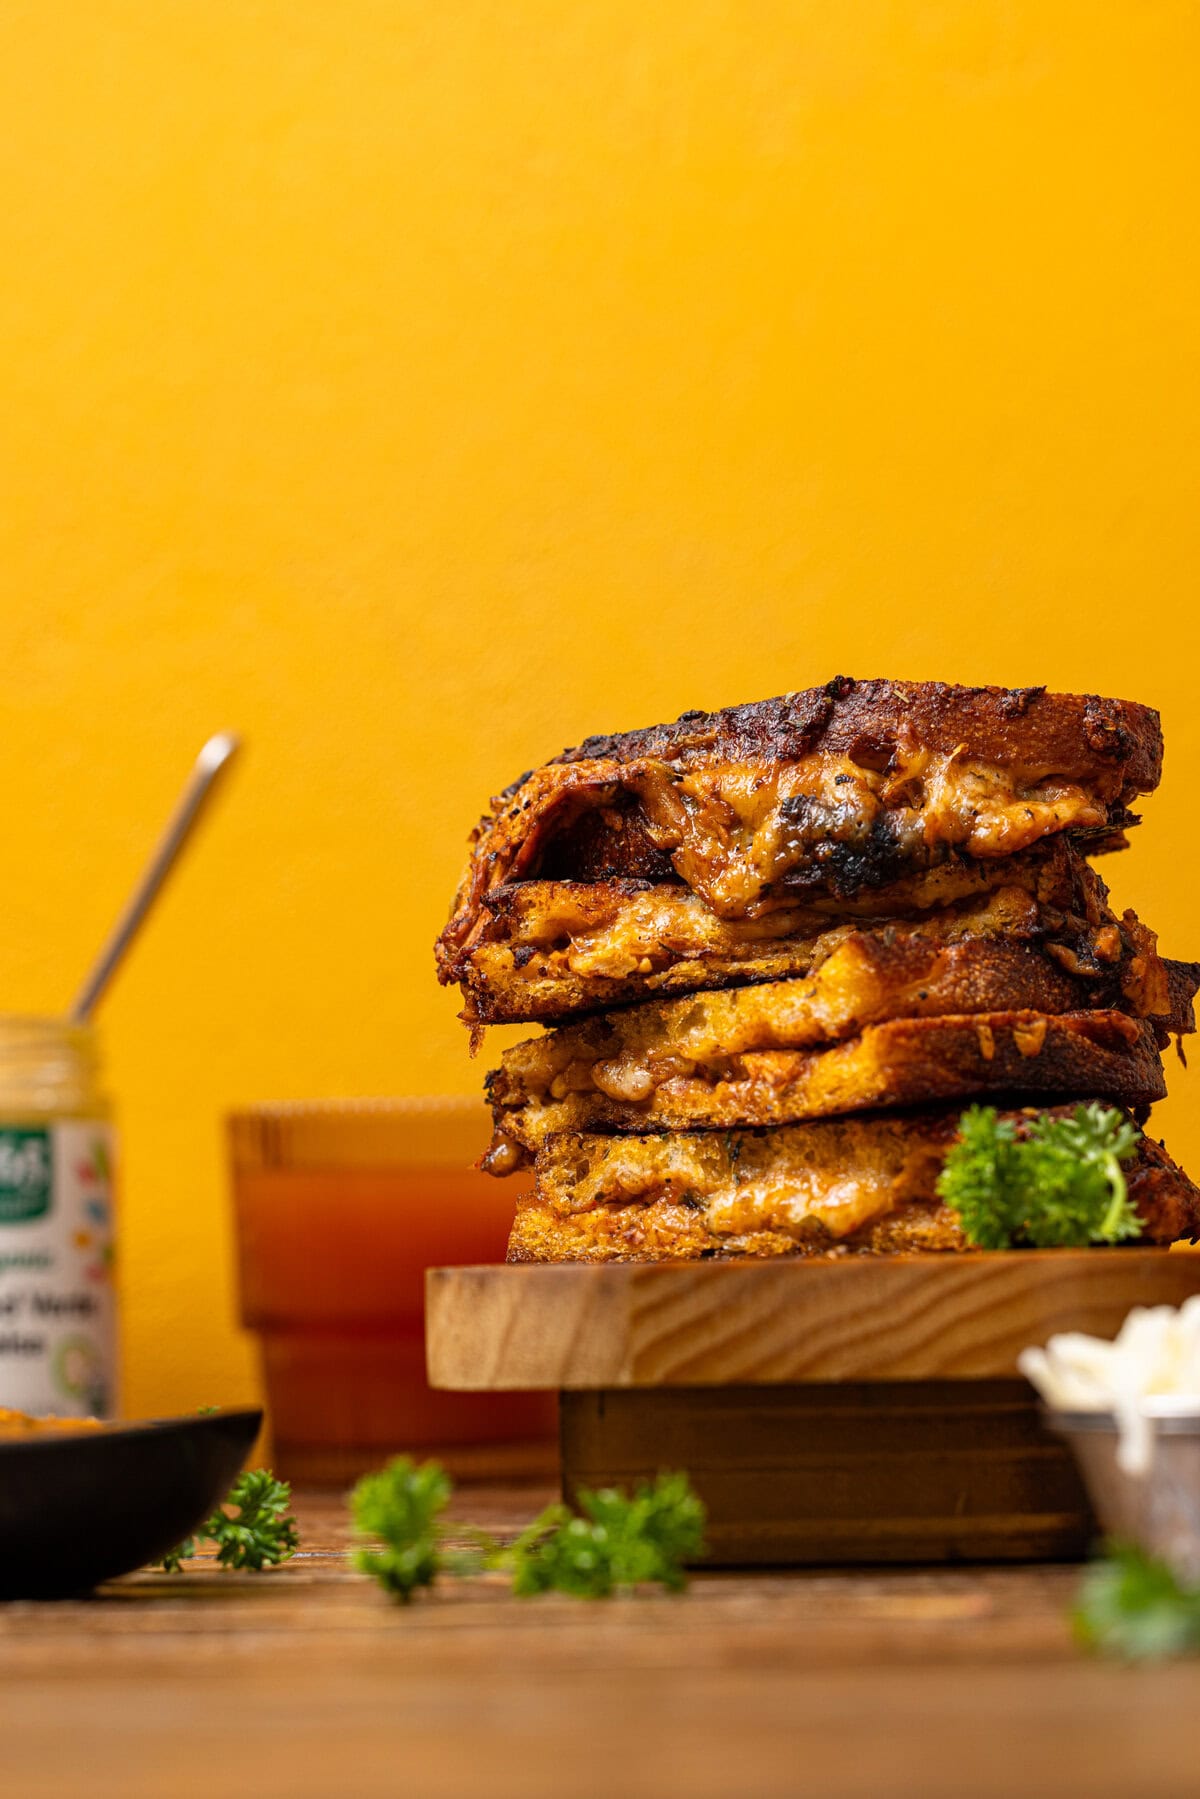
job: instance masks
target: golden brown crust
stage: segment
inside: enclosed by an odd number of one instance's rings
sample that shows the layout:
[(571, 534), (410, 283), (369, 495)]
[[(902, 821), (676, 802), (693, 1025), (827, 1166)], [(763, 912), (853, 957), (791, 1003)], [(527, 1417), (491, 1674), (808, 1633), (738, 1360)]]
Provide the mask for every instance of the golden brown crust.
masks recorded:
[(597, 1090), (615, 1099), (641, 1101), (675, 1075), (726, 1067), (730, 1058), (754, 1051), (805, 1050), (829, 1046), (886, 1020), (1019, 1011), (1058, 1014), (1111, 1006), (1121, 998), (1116, 970), (1109, 970), (1108, 987), (1092, 988), (1100, 1005), (1087, 1008), (1088, 987), (1052, 959), (1019, 942), (988, 936), (948, 943), (936, 934), (901, 933), (886, 928), (872, 933), (848, 929), (829, 933), (823, 959), (808, 977), (695, 994), (589, 1017), (512, 1047), (503, 1058), (506, 1082), (534, 1098)]
[(467, 1002), (463, 1016), (470, 1024), (551, 1020), (651, 995), (806, 974), (819, 956), (822, 935), (844, 922), (939, 922), (947, 936), (995, 933), (1059, 940), (1074, 950), (1078, 938), (1113, 920), (1104, 884), (1071, 846), (1061, 839), (998, 863), (958, 860), (843, 900), (813, 895), (751, 919), (722, 919), (685, 885), (622, 880), (513, 882), (496, 888), (484, 898), (486, 915), (468, 947), (460, 951), (438, 944), (441, 979), (461, 981)]
[(1155, 712), (1127, 702), (1016, 690), (840, 679), (819, 689), (613, 738), (594, 738), (522, 779), (498, 798), (475, 832), (469, 865), (439, 947), (440, 978), (464, 978), (464, 959), (487, 929), (486, 897), (507, 884), (536, 878), (680, 880), (723, 919), (753, 918), (805, 895), (851, 896), (962, 857), (996, 859), (1018, 853), (1044, 838), (1067, 832), (1100, 848), (1119, 841), (1127, 803), (1158, 783), (1162, 740)]
[(1159, 713), (1141, 704), (1091, 695), (1052, 693), (1041, 687), (1019, 689), (837, 677), (823, 686), (712, 712), (688, 712), (672, 723), (613, 735), (594, 735), (553, 759), (556, 764), (610, 760), (622, 764), (649, 758), (688, 767), (720, 760), (789, 761), (819, 749), (848, 754), (866, 737), (876, 743), (912, 733), (930, 750), (953, 752), (1006, 766), (1022, 764), (1103, 787), (1107, 797), (1127, 803), (1156, 787), (1161, 777), (1162, 739)]
[(1160, 1035), (1160, 1046), (1164, 1048), (1168, 1039), (1193, 1033), (1196, 1028), (1194, 1005), (1195, 996), (1200, 989), (1200, 962), (1164, 959), (1161, 963), (1167, 978), (1167, 996), (1168, 1008)]
[(463, 1016), (470, 1024), (558, 1020), (635, 1000), (809, 975), (855, 929), (950, 943), (989, 936), (1043, 947), (1053, 962), (1079, 982), (1073, 1005), (1089, 1010), (1117, 1003), (1134, 1013), (1170, 1019), (1169, 1030), (1187, 1030), (1186, 964), (1174, 978), (1157, 954), (1155, 938), (1130, 911), (1119, 921), (1109, 909), (1104, 883), (1066, 843), (1060, 843), (994, 865), (956, 863), (879, 893), (864, 893), (854, 902), (803, 903), (749, 920), (721, 920), (687, 887), (617, 883), (530, 882), (502, 888), (489, 899), (490, 923), (459, 966), (467, 999)]
[[(828, 1121), (766, 1131), (616, 1138), (568, 1133), (550, 1140), (537, 1157), (537, 1186), (519, 1199), (508, 1254), (511, 1261), (698, 1259), (702, 1257), (952, 1252), (967, 1248), (956, 1214), (938, 1202), (935, 1185), (947, 1152), (957, 1137), (959, 1113), (957, 1109)], [(1143, 1222), (1144, 1242), (1167, 1243), (1200, 1235), (1200, 1192), (1156, 1142), (1144, 1137), (1127, 1175), (1131, 1198)], [(1032, 1113), (1011, 1109), (1001, 1115), (1025, 1126)], [(1068, 1115), (1072, 1107), (1055, 1107), (1054, 1115)]]
[(1083, 1011), (1055, 1017), (1034, 1011), (1002, 1011), (974, 1015), (888, 1019), (831, 1048), (751, 1050), (671, 1072), (642, 1099), (620, 1099), (598, 1089), (538, 1091), (525, 1075), (531, 1046), (519, 1045), (487, 1079), (497, 1137), (485, 1165), (494, 1173), (510, 1173), (558, 1131), (620, 1132), (755, 1128), (887, 1107), (914, 1106), (1000, 1094), (1027, 1096), (1093, 1094), (1133, 1108), (1145, 1108), (1166, 1093), (1153, 1027), (1116, 1011)]

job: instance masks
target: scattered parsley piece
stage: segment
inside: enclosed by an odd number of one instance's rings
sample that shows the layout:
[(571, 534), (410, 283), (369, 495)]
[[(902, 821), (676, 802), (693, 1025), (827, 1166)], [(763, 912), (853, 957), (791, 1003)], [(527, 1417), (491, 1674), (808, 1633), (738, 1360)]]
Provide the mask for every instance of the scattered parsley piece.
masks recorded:
[(175, 1548), (163, 1555), (160, 1565), (163, 1571), (170, 1573), (179, 1573), (182, 1561), (191, 1557), (196, 1553), (197, 1541), (196, 1536), (190, 1536)]
[[(279, 1565), (294, 1554), (299, 1542), (297, 1523), (288, 1510), (291, 1496), (290, 1484), (277, 1480), (269, 1470), (257, 1469), (242, 1474), (231, 1489), (223, 1507), (219, 1507), (203, 1527), (203, 1533), (217, 1544), (217, 1561), (226, 1568), (261, 1570), (265, 1565)], [(224, 1507), (235, 1507), (231, 1514)]]
[(1175, 1656), (1200, 1653), (1200, 1590), (1184, 1587), (1167, 1564), (1128, 1544), (1112, 1544), (1105, 1557), (1091, 1566), (1084, 1577), (1072, 1618), (1076, 1634), (1083, 1644), (1100, 1652), (1129, 1659), (1155, 1660)]
[(416, 1465), (409, 1457), (397, 1457), (379, 1471), (361, 1478), (349, 1497), (356, 1534), (381, 1541), (382, 1548), (361, 1548), (354, 1553), (354, 1566), (376, 1580), (390, 1594), (407, 1604), (417, 1588), (434, 1584), (442, 1557), (440, 1548), (441, 1516), (453, 1488), (444, 1470), (435, 1461)]
[(196, 1533), (163, 1557), (161, 1565), (166, 1572), (178, 1572), (182, 1560), (195, 1554), (199, 1537), (215, 1543), (218, 1563), (227, 1569), (260, 1571), (268, 1565), (278, 1565), (291, 1558), (299, 1544), (298, 1525), (288, 1509), (292, 1492), (288, 1483), (277, 1480), (270, 1471), (261, 1469), (244, 1472), (235, 1482), (222, 1506), (218, 1507)]
[(937, 1183), (938, 1196), (961, 1216), (964, 1233), (973, 1245), (985, 1249), (1016, 1247), (1080, 1247), (1094, 1243), (1113, 1243), (1141, 1235), (1142, 1224), (1130, 1201), (1123, 1165), (1134, 1155), (1141, 1133), (1120, 1111), (1095, 1103), (1078, 1106), (1071, 1117), (1036, 1116), (1021, 1133), (1013, 1119), (1001, 1120), (993, 1107), (970, 1107), (960, 1118), (958, 1140), (950, 1150)]
[(355, 1550), (354, 1566), (376, 1579), (387, 1592), (407, 1603), (419, 1587), (432, 1585), (439, 1575), (498, 1571), (510, 1574), (514, 1593), (525, 1597), (554, 1590), (582, 1598), (597, 1598), (650, 1582), (678, 1592), (685, 1584), (683, 1563), (704, 1554), (705, 1509), (684, 1474), (664, 1474), (639, 1487), (631, 1499), (614, 1490), (580, 1491), (578, 1515), (563, 1503), (550, 1506), (507, 1546), (481, 1531), (464, 1527), (475, 1547), (456, 1551), (444, 1546), (443, 1512), (452, 1490), (448, 1477), (437, 1463), (416, 1464), (404, 1456), (359, 1481), (350, 1497), (355, 1533), (381, 1545)]
[(684, 1474), (660, 1474), (653, 1483), (639, 1485), (632, 1498), (612, 1489), (578, 1491), (579, 1516), (562, 1505), (550, 1507), (516, 1539), (508, 1554), (515, 1594), (526, 1597), (553, 1590), (583, 1598), (599, 1598), (644, 1584), (656, 1583), (675, 1593), (686, 1586), (684, 1562), (704, 1555), (705, 1508)]

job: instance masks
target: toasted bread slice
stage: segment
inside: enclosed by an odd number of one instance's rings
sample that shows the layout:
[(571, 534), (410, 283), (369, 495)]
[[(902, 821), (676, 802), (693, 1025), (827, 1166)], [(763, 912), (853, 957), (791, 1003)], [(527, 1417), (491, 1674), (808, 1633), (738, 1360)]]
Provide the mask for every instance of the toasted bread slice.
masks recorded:
[[(955, 1251), (967, 1248), (957, 1214), (939, 1202), (935, 1187), (946, 1154), (957, 1138), (960, 1111), (953, 1109), (816, 1122), (766, 1131), (613, 1137), (567, 1133), (549, 1139), (536, 1160), (536, 1187), (519, 1199), (508, 1252), (509, 1261), (586, 1261), (688, 1259), (704, 1257)], [(1143, 1137), (1135, 1161), (1126, 1171), (1131, 1199), (1143, 1222), (1143, 1241), (1163, 1243), (1200, 1236), (1200, 1192), (1157, 1143)], [(1034, 1114), (1010, 1109), (1002, 1114), (1022, 1128)], [(1074, 1107), (1055, 1107), (1055, 1115), (1067, 1115)]]
[(1159, 713), (1139, 703), (1090, 695), (1048, 692), (1044, 687), (1009, 688), (837, 677), (822, 686), (708, 713), (689, 710), (674, 722), (613, 735), (595, 734), (553, 759), (556, 765), (607, 760), (626, 765), (648, 758), (688, 768), (723, 760), (746, 762), (793, 761), (816, 748), (853, 755), (867, 738), (873, 746), (910, 739), (935, 752), (958, 753), (1003, 767), (1036, 770), (1095, 785), (1107, 798), (1129, 800), (1156, 787), (1161, 777), (1162, 739)]
[(486, 895), (505, 884), (532, 879), (682, 881), (722, 919), (752, 918), (811, 894), (851, 897), (963, 856), (988, 861), (1016, 854), (1047, 837), (1068, 833), (1095, 848), (1121, 843), (1129, 803), (1158, 784), (1162, 739), (1156, 712), (1129, 702), (1019, 690), (839, 679), (821, 688), (710, 715), (686, 714), (676, 724), (609, 738), (594, 738), (523, 778), (498, 798), (473, 835), (470, 861), (441, 942), (441, 977), (448, 980), (486, 927)]
[(470, 1024), (554, 1020), (639, 999), (805, 975), (818, 968), (853, 926), (950, 942), (997, 936), (1042, 947), (1081, 982), (1074, 1004), (1091, 1009), (1117, 1002), (1139, 1015), (1168, 1012), (1167, 983), (1153, 937), (1130, 912), (1119, 922), (1108, 907), (1104, 883), (1067, 844), (1060, 842), (996, 864), (957, 862), (884, 891), (863, 893), (854, 901), (799, 904), (750, 920), (721, 920), (687, 887), (540, 882), (510, 885), (489, 896), (490, 924), (458, 966), (467, 1000), (463, 1016)]
[[(507, 1086), (539, 1099), (596, 1090), (614, 1100), (641, 1103), (672, 1078), (728, 1068), (731, 1058), (762, 1051), (818, 1049), (860, 1034), (867, 1026), (898, 1019), (934, 1019), (951, 1015), (1027, 1011), (1054, 1015), (1084, 1010), (1091, 995), (1110, 1008), (1120, 1000), (1118, 969), (1109, 969), (1107, 981), (1087, 984), (1035, 949), (1002, 937), (979, 937), (950, 942), (918, 931), (903, 933), (885, 927), (872, 933), (849, 928), (827, 934), (825, 958), (808, 978), (751, 985), (645, 1004), (583, 1019), (513, 1047), (504, 1056), (503, 1076)], [(1163, 1021), (1180, 1033), (1192, 1027), (1189, 1014)], [(1163, 978), (1164, 1007), (1169, 989)]]
[(1035, 1010), (1006, 1010), (964, 1015), (891, 1018), (831, 1047), (747, 1049), (655, 1069), (655, 1081), (642, 1098), (603, 1091), (582, 1060), (543, 1083), (550, 1065), (536, 1054), (541, 1041), (517, 1045), (487, 1079), (497, 1137), (483, 1164), (493, 1173), (510, 1173), (558, 1131), (632, 1132), (753, 1128), (874, 1109), (1007, 1094), (1022, 1097), (1092, 1094), (1138, 1110), (1164, 1096), (1165, 1084), (1153, 1026), (1118, 1011), (1082, 1011), (1053, 1016)]
[(466, 1002), (463, 1018), (471, 1024), (556, 1019), (646, 996), (805, 974), (820, 959), (823, 935), (844, 921), (941, 920), (945, 934), (1002, 931), (1027, 937), (1059, 935), (1068, 943), (1085, 929), (1111, 920), (1104, 883), (1064, 838), (994, 864), (960, 859), (840, 901), (820, 893), (748, 919), (722, 919), (680, 882), (538, 880), (508, 883), (485, 895), (486, 920), (462, 953), (438, 944), (441, 979), (461, 981)]

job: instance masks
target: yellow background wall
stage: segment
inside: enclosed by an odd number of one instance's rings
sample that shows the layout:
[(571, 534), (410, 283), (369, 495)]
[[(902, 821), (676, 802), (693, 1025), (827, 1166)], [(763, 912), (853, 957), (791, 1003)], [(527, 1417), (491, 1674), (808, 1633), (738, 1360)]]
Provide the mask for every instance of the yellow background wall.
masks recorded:
[[(854, 672), (1094, 688), (1159, 704), (1169, 739), (1168, 777), (1132, 853), (1108, 869), (1121, 905), (1134, 899), (1173, 953), (1200, 953), (1192, 792), (1200, 776), (1195, 589), (1200, 516), (1197, 8), (1181, 0), (1098, 7), (1083, 0), (453, 0), (16, 0), (0, 10), (0, 602), (3, 608), (4, 903), (0, 999), (14, 1010), (64, 1004), (205, 735), (233, 725), (251, 746), (219, 809), (106, 1008), (107, 1050), (123, 1128), (128, 1401), (139, 1412), (250, 1395), (253, 1361), (234, 1325), (219, 1117), (232, 1102), (313, 1095), (474, 1090), (480, 1078), (429, 958), (471, 824), (489, 791), (568, 740)], [(1179, 1073), (1160, 1119), (1174, 1148), (1200, 1166), (1199, 1076)]]

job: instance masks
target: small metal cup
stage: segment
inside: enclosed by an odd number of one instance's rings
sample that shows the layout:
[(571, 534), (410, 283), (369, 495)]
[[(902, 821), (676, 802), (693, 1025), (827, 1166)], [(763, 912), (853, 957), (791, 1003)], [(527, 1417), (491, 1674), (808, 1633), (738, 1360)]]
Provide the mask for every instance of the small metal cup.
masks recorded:
[(1083, 1475), (1096, 1514), (1107, 1536), (1134, 1543), (1168, 1563), (1181, 1581), (1200, 1585), (1200, 1402), (1166, 1397), (1144, 1400), (1143, 1413), (1155, 1423), (1152, 1463), (1145, 1475), (1129, 1475), (1117, 1463), (1118, 1430), (1110, 1412), (1064, 1412), (1047, 1409), (1047, 1423), (1069, 1442)]

